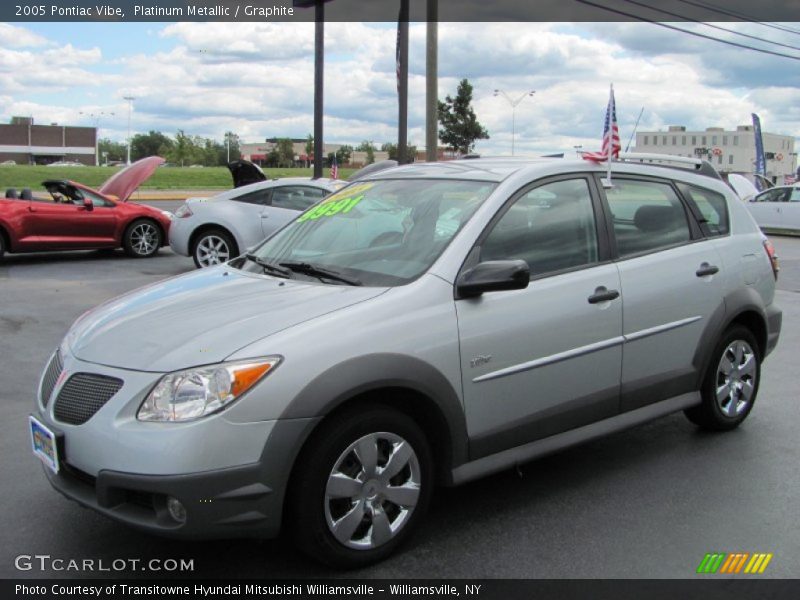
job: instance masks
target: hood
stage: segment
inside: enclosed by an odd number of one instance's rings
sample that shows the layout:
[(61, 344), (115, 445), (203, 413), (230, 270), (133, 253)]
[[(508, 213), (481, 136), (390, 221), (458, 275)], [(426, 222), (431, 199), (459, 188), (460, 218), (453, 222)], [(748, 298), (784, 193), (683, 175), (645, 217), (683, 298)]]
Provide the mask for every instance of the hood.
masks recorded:
[(728, 183), (742, 200), (749, 201), (759, 192), (755, 185), (742, 175), (732, 173), (728, 175)]
[(238, 160), (230, 162), (227, 166), (231, 173), (233, 180), (234, 188), (238, 188), (250, 184), (266, 180), (267, 178), (260, 167), (249, 161), (245, 160)]
[(312, 282), (268, 278), (239, 272), (229, 267), (205, 269), (154, 284), (105, 303), (83, 316), (70, 330), (67, 340), (72, 352), (81, 360), (132, 370), (166, 372), (222, 361), (236, 351), (263, 338), (300, 323), (380, 295), (386, 288), (322, 285)]
[(126, 201), (135, 190), (145, 181), (150, 177), (157, 167), (165, 162), (165, 159), (157, 156), (151, 156), (137, 161), (113, 175), (97, 190), (102, 194), (108, 196), (114, 196), (122, 202)]

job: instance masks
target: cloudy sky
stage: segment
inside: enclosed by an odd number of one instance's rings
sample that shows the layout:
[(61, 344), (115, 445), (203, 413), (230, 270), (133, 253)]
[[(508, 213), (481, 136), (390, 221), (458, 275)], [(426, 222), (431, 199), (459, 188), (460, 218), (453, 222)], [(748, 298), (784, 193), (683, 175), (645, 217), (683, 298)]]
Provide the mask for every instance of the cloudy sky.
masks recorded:
[[(461, 77), (474, 84), (473, 106), (480, 122), (490, 131), (491, 139), (477, 143), (477, 151), (488, 154), (511, 153), (511, 107), (492, 92), (499, 87), (515, 98), (532, 89), (536, 94), (523, 100), (516, 109), (516, 148), (522, 154), (598, 147), (610, 81), (614, 85), (623, 146), (628, 140), (640, 110), (644, 108), (639, 131), (679, 124), (698, 129), (714, 126), (729, 128), (749, 123), (752, 111), (760, 114), (765, 131), (800, 137), (800, 61), (727, 46), (646, 23), (443, 23), (439, 25), (439, 95), (453, 94)], [(238, 133), (244, 141), (260, 141), (267, 137), (304, 137), (313, 130), (313, 24), (227, 23), (66, 23), (0, 24), (0, 121), (7, 122), (12, 115), (32, 115), (37, 123), (94, 125), (91, 114), (100, 115), (101, 136), (121, 140), (127, 136), (128, 106), (123, 97), (133, 95), (132, 131), (156, 129), (172, 135), (179, 128), (190, 134), (220, 138), (227, 129)], [(394, 69), (395, 25), (362, 22), (326, 24), (325, 137), (328, 142), (397, 141), (397, 104)], [(410, 25), (409, 140), (422, 148), (424, 142), (425, 24)], [(722, 27), (784, 45), (769, 44), (696, 24), (682, 27), (800, 58), (800, 24), (785, 24), (790, 32), (759, 24), (719, 23)]]

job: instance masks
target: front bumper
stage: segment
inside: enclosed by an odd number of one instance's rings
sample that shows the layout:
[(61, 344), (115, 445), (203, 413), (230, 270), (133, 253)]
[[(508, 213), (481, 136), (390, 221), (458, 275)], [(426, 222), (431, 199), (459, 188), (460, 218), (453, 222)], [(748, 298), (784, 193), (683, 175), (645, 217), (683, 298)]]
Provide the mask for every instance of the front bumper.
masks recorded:
[(189, 248), (189, 242), (193, 228), (191, 222), (192, 218), (174, 218), (171, 222), (168, 236), (169, 244), (173, 252), (185, 256), (191, 256)]
[[(51, 485), (65, 497), (118, 521), (153, 534), (184, 539), (210, 539), (248, 537), (268, 538), (277, 536), (281, 526), (283, 503), (292, 463), (317, 419), (296, 419), (276, 422), (259, 462), (240, 466), (202, 472), (173, 475), (145, 475), (102, 469), (94, 477), (69, 463), (69, 439), (55, 427), (62, 467), (57, 475), (44, 466), (44, 471)], [(167, 497), (177, 498), (186, 509), (186, 521), (180, 522), (172, 518), (167, 508)]]

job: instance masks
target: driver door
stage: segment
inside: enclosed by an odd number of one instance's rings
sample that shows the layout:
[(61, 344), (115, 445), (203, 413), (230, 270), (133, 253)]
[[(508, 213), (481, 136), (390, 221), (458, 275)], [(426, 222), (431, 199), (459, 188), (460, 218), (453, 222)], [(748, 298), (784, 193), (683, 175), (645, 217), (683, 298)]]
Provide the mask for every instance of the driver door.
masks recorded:
[(115, 236), (116, 220), (113, 206), (108, 206), (102, 198), (90, 198), (94, 204), (92, 210), (88, 210), (81, 199), (59, 203), (43, 202), (31, 202), (29, 210), (32, 231), (37, 237), (41, 246), (45, 248), (80, 248), (104, 246), (116, 246)]
[(622, 352), (622, 302), (618, 268), (607, 259), (608, 247), (603, 229), (596, 226), (602, 212), (590, 178), (571, 176), (531, 186), (518, 193), (480, 241), (480, 261), (519, 259), (527, 261), (532, 275), (527, 289), (489, 293), (456, 301), (460, 341), (464, 398), (471, 452), (475, 459), (618, 414)]

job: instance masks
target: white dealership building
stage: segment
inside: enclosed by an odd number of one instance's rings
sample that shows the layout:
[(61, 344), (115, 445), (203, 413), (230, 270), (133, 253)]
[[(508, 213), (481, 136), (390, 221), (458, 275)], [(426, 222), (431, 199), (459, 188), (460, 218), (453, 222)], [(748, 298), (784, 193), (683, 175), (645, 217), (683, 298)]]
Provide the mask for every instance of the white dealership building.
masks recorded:
[[(671, 126), (665, 131), (649, 131), (637, 132), (635, 151), (641, 153), (655, 153), (704, 158), (708, 160), (722, 173), (738, 173), (747, 176), (753, 174), (755, 169), (755, 137), (752, 125), (740, 125), (734, 130), (729, 130), (719, 127), (709, 127), (701, 131), (687, 131), (686, 126)], [(781, 185), (784, 177), (795, 175), (797, 168), (797, 153), (795, 149), (795, 138), (791, 136), (762, 132), (767, 177)]]

